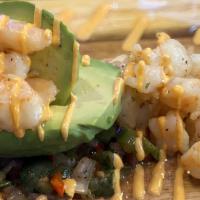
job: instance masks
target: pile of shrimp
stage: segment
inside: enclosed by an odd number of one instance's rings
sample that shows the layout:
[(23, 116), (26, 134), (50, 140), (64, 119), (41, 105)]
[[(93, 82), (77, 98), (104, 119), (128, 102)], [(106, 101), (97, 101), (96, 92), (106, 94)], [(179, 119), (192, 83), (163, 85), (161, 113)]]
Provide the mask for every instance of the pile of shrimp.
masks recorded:
[(50, 118), (50, 111), (49, 106), (52, 101), (54, 101), (57, 93), (57, 89), (54, 83), (50, 80), (46, 80), (38, 78), (34, 78), (29, 76), (31, 68), (31, 60), (29, 56), (30, 54), (48, 47), (52, 42), (52, 34), (50, 30), (45, 30), (38, 28), (32, 24), (18, 21), (10, 19), (8, 16), (0, 15), (0, 95), (0, 129), (13, 133), (20, 138), (24, 137), (25, 130), (30, 129), (34, 130), (45, 121)]
[(149, 48), (144, 49), (138, 44), (134, 45), (133, 50), (130, 55), (124, 72), (124, 77), (126, 85), (125, 93), (122, 101), (123, 105), (122, 111), (119, 118), (121, 125), (134, 129), (141, 130), (153, 140), (159, 148), (163, 148), (167, 151), (168, 155), (173, 155), (176, 153), (182, 154), (181, 159), (184, 169), (190, 172), (193, 177), (200, 178), (200, 93), (200, 54), (190, 54), (184, 46), (179, 41), (170, 38), (170, 36), (165, 33), (157, 33), (157, 47), (153, 49)]

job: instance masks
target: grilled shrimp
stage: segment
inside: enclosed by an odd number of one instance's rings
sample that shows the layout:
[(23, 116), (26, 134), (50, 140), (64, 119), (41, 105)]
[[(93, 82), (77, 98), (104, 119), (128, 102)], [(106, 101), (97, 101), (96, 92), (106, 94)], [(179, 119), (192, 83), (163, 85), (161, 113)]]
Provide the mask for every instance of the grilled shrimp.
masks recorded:
[(181, 78), (177, 77), (168, 82), (166, 86), (162, 91), (160, 101), (172, 108), (177, 109), (185, 113), (191, 113), (191, 115), (190, 115), (193, 120), (197, 118), (199, 114), (198, 115), (199, 111), (200, 91), (200, 81), (199, 79), (191, 78)]
[(15, 133), (17, 137), (23, 137), (24, 132), (20, 130), (30, 129), (35, 129), (44, 119), (44, 110), (46, 106), (48, 106), (37, 92), (31, 88), (27, 82), (20, 78), (13, 75), (0, 75), (0, 94), (1, 92), (0, 99), (0, 129)]
[(189, 148), (189, 137), (184, 127), (184, 124), (178, 112), (174, 111), (171, 111), (166, 114), (166, 116), (162, 116), (155, 118), (150, 119), (149, 122), (149, 127), (151, 132), (156, 140), (156, 142), (159, 147), (163, 147), (164, 143), (166, 145), (168, 152), (173, 153), (179, 151), (183, 153), (184, 152)]
[(4, 51), (7, 50), (11, 50), (19, 52), (24, 54), (28, 54), (37, 51), (41, 50), (50, 45), (52, 41), (52, 35), (51, 31), (47, 29), (45, 30), (36, 27), (32, 24), (18, 21), (10, 19), (9, 17), (4, 15), (0, 15), (0, 50)]
[(13, 74), (24, 79), (26, 78), (28, 73), (30, 69), (30, 66), (31, 62), (29, 57), (25, 55), (22, 55), (18, 53), (12, 52), (8, 53), (5, 54), (3, 53), (0, 54), (1, 60), (0, 58), (0, 62), (2, 62), (3, 67), (2, 72), (6, 74)]
[(196, 143), (192, 145), (192, 146), (186, 153), (182, 155), (181, 160), (182, 164), (184, 169), (188, 171), (193, 177), (200, 179), (200, 155), (199, 157), (200, 153), (200, 142), (196, 142)]

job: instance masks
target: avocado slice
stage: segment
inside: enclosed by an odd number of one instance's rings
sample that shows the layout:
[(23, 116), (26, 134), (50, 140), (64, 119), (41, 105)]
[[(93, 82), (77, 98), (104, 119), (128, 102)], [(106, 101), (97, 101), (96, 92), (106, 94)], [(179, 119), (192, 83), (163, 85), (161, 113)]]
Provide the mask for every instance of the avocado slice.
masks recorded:
[[(66, 105), (74, 84), (78, 76), (78, 69), (73, 73), (73, 66), (78, 68), (79, 65), (79, 57), (78, 48), (77, 50), (74, 48), (77, 44), (74, 37), (67, 29), (65, 25), (61, 21), (60, 26), (60, 31), (61, 45), (57, 46), (52, 45), (40, 51), (36, 52), (31, 55), (31, 70), (35, 72), (36, 71), (39, 77), (52, 80), (56, 85), (59, 90), (59, 92), (54, 103), (56, 105)], [(28, 23), (34, 23), (34, 17), (35, 5), (28, 2), (18, 1), (7, 1), (0, 4), (0, 14), (8, 15), (10, 18), (21, 21), (24, 21)], [(42, 10), (41, 19), (41, 28), (53, 30), (53, 26), (54, 16), (46, 10)], [(74, 56), (76, 52), (78, 56)]]
[(91, 65), (86, 67), (80, 66), (80, 73), (79, 80), (74, 89), (73, 92), (78, 98), (72, 118), (69, 131), (69, 135), (66, 143), (61, 136), (60, 130), (65, 111), (68, 106), (63, 106), (55, 105), (51, 106), (53, 113), (53, 118), (45, 124), (45, 138), (43, 142), (39, 140), (36, 132), (31, 131), (27, 131), (24, 138), (20, 139), (16, 138), (14, 134), (3, 131), (0, 134), (0, 156), (14, 157), (53, 154), (71, 149), (80, 144), (89, 142), (94, 138), (96, 134), (100, 133), (102, 130), (110, 128), (116, 119), (121, 109), (121, 102), (122, 88), (120, 91), (118, 97), (114, 105), (113, 101), (114, 85), (116, 78), (120, 76), (120, 70), (110, 64), (92, 59), (91, 61)]

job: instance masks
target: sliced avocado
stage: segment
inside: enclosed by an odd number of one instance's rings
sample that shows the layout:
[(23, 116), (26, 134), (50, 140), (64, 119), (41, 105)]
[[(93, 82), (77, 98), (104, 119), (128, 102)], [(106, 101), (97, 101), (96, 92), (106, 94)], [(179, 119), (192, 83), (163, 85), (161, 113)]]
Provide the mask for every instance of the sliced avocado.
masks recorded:
[[(61, 44), (58, 46), (51, 45), (43, 50), (36, 52), (31, 55), (31, 70), (35, 72), (35, 70), (40, 78), (48, 79), (53, 80), (59, 90), (59, 92), (54, 103), (54, 104), (59, 105), (66, 105), (68, 99), (72, 89), (74, 82), (78, 74), (78, 68), (72, 77), (72, 67), (74, 63), (78, 64), (73, 66), (78, 67), (79, 56), (75, 57), (73, 52), (75, 41), (74, 37), (67, 29), (65, 25), (61, 21), (60, 26), (60, 32)], [(34, 17), (35, 5), (28, 2), (18, 1), (7, 1), (0, 4), (0, 14), (8, 15), (13, 19), (23, 21), (30, 23), (34, 23)], [(41, 27), (45, 29), (47, 28), (52, 30), (53, 26), (54, 16), (46, 10), (42, 10)]]
[(16, 138), (13, 134), (4, 131), (0, 133), (0, 156), (28, 156), (39, 155), (52, 154), (68, 150), (82, 143), (91, 141), (95, 136), (97, 134), (104, 129), (110, 128), (116, 119), (120, 111), (122, 90), (120, 90), (119, 96), (115, 104), (113, 103), (114, 85), (116, 79), (120, 74), (120, 70), (112, 65), (92, 59), (91, 61), (91, 65), (86, 67), (80, 66), (80, 78), (73, 91), (78, 99), (72, 118), (70, 126), (68, 139), (65, 143), (61, 136), (60, 129), (67, 106), (51, 106), (53, 113), (53, 118), (45, 124), (45, 139), (42, 143), (38, 138), (37, 133), (32, 131), (27, 131), (24, 138), (20, 139)]

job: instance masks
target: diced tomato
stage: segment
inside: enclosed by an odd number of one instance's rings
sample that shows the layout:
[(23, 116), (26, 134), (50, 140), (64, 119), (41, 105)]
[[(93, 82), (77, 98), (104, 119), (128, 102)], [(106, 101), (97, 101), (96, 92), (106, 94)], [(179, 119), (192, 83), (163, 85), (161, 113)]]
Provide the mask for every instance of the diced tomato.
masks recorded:
[(64, 196), (64, 183), (62, 179), (62, 176), (60, 172), (56, 172), (58, 173), (55, 173), (53, 177), (52, 177), (50, 182), (53, 188), (61, 198), (62, 197)]

